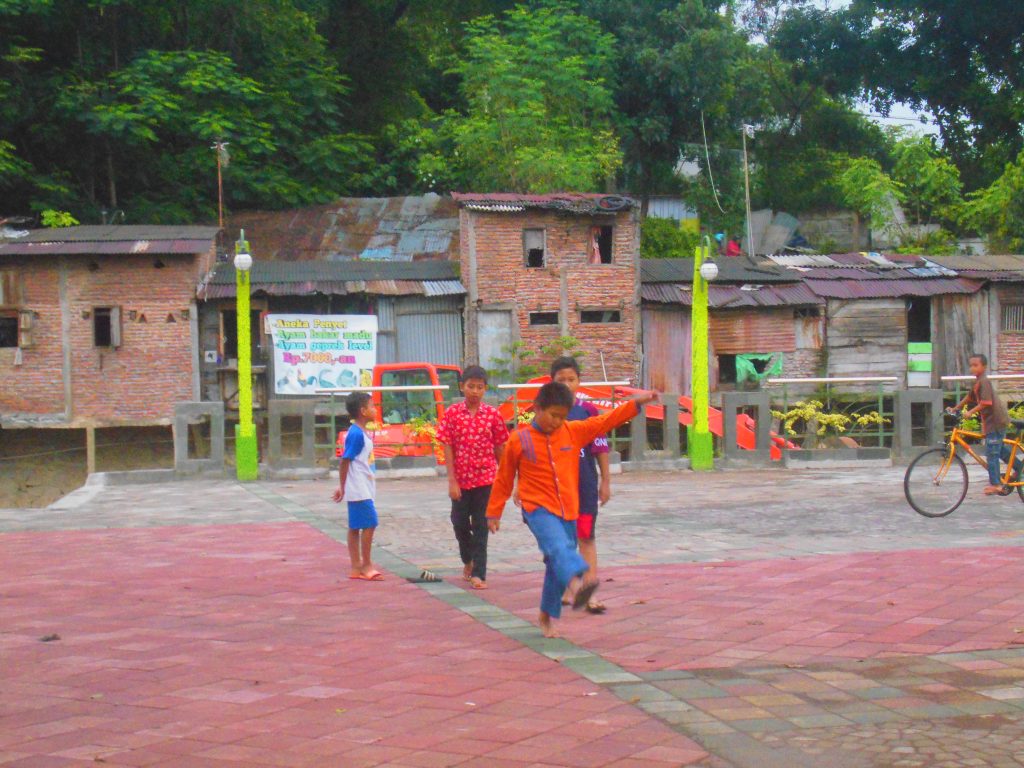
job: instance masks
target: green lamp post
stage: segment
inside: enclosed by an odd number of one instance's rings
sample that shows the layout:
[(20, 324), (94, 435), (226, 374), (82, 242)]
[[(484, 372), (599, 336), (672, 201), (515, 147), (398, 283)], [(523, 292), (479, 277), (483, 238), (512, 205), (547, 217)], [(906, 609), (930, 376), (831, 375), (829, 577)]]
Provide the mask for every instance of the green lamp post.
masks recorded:
[(252, 481), (258, 478), (258, 448), (255, 427), (253, 422), (250, 300), (250, 271), (253, 261), (242, 229), (235, 245), (236, 295), (238, 370), (239, 421), (236, 427), (236, 472), (238, 481)]
[(708, 283), (718, 277), (718, 266), (710, 257), (710, 238), (705, 235), (701, 244), (695, 248), (691, 316), (691, 382), (692, 422), (688, 434), (688, 453), (692, 470), (702, 471), (714, 469), (714, 444), (709, 425), (710, 392), (709, 367)]

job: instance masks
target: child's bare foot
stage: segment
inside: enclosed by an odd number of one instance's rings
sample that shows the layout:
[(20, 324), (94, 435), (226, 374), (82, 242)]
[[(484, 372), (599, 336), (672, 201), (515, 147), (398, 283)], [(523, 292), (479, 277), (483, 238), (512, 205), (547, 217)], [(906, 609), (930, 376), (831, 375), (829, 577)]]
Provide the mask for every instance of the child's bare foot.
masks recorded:
[(473, 563), (472, 561), (464, 565), (463, 572), (463, 579), (466, 581), (470, 581), (472, 577)]
[(362, 569), (354, 569), (350, 571), (349, 579), (362, 579), (363, 575)]
[(543, 611), (539, 612), (539, 623), (543, 636), (547, 638), (558, 638), (560, 636), (553, 623), (550, 615)]
[(477, 577), (471, 577), (470, 582), (473, 589), (480, 590), (484, 590), (488, 588), (486, 581)]
[(1002, 493), (1002, 487), (995, 485), (990, 485), (985, 487), (983, 491), (984, 495), (996, 495)]

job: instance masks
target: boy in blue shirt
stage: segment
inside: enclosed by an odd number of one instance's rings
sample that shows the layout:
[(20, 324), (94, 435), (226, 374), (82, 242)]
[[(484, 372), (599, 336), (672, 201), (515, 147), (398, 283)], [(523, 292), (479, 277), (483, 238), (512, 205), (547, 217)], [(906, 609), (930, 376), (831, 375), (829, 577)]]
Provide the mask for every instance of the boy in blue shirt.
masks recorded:
[[(589, 566), (589, 576), (597, 579), (597, 552), (595, 536), (596, 520), (599, 508), (607, 503), (611, 496), (610, 479), (609, 443), (606, 435), (600, 435), (580, 451), (579, 482), (579, 516), (577, 520), (577, 539), (580, 553)], [(574, 405), (569, 411), (567, 419), (571, 421), (587, 419), (599, 415), (598, 409), (590, 402), (576, 397), (581, 381), (581, 371), (577, 360), (569, 355), (557, 359), (552, 363), (550, 374), (552, 381), (566, 385), (574, 397)], [(586, 602), (586, 609), (589, 613), (598, 614), (605, 612), (606, 606), (594, 597)], [(563, 604), (568, 605), (572, 596), (568, 591), (563, 597)]]
[(367, 426), (376, 417), (375, 407), (369, 394), (361, 392), (351, 394), (346, 400), (346, 409), (353, 422), (346, 436), (339, 467), (339, 488), (332, 494), (335, 502), (347, 501), (349, 530), (347, 542), (351, 563), (350, 579), (373, 581), (383, 581), (384, 575), (372, 565), (371, 554), (372, 539), (379, 521), (374, 502), (375, 494), (375, 466), (372, 437)]

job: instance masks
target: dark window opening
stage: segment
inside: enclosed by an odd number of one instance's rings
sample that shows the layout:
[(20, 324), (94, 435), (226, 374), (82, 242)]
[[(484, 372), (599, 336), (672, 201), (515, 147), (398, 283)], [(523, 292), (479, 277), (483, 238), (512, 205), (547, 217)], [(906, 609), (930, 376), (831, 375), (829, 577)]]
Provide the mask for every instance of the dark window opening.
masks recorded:
[(545, 264), (545, 233), (543, 229), (525, 229), (523, 236), (525, 265), (530, 268), (542, 268)]
[(718, 362), (719, 374), (718, 379), (721, 384), (730, 383), (735, 384), (737, 380), (736, 355), (718, 355)]
[(18, 347), (18, 315), (0, 315), (0, 348), (5, 347)]
[(794, 318), (796, 319), (817, 318), (821, 316), (821, 311), (819, 307), (804, 307), (802, 308), (798, 308), (794, 310)]
[(591, 231), (591, 252), (589, 258), (589, 264), (612, 264), (613, 226), (600, 226), (598, 227), (593, 227)]
[(931, 343), (931, 300), (926, 297), (915, 297), (910, 300), (907, 313), (908, 331), (908, 343)]
[(529, 315), (529, 324), (532, 326), (546, 326), (559, 325), (559, 312), (531, 312)]
[(112, 308), (107, 307), (93, 308), (93, 332), (94, 346), (99, 347), (109, 347), (113, 345), (113, 335)]
[[(238, 330), (237, 325), (237, 314), (235, 310), (223, 310), (222, 315), (222, 338), (223, 352), (222, 356), (224, 360), (236, 359), (238, 350), (237, 339)], [(250, 310), (250, 339), (252, 360), (260, 360), (260, 334), (261, 310)]]
[(618, 310), (584, 310), (580, 312), (581, 318), (581, 323), (621, 323), (621, 312)]

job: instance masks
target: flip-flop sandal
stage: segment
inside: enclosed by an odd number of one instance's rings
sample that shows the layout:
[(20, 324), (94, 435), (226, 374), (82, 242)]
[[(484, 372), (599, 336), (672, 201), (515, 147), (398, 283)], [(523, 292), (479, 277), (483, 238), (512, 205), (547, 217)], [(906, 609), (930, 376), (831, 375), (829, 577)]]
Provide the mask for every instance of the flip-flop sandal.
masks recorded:
[(489, 589), (485, 581), (477, 579), (471, 579), (471, 588), (475, 590), (484, 590)]
[(577, 590), (574, 596), (572, 606), (573, 610), (581, 610), (588, 604), (599, 586), (599, 582), (595, 580), (584, 584)]
[(370, 581), (384, 581), (384, 575), (380, 572), (375, 570), (370, 572), (371, 573), (364, 574), (359, 577), (363, 580)]
[(604, 604), (597, 601), (590, 601), (586, 606), (586, 612), (596, 615), (602, 614), (606, 612), (607, 608)]

